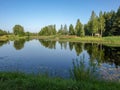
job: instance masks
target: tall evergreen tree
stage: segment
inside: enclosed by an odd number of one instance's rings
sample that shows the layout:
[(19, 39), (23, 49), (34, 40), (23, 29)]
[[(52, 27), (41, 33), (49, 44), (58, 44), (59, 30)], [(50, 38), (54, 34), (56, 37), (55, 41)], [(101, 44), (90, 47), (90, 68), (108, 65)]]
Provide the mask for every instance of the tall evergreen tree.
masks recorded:
[(83, 24), (81, 32), (81, 36), (85, 36), (84, 26)]
[(69, 29), (69, 34), (71, 35), (75, 35), (75, 33), (74, 28), (72, 24), (70, 24)]
[(63, 31), (64, 35), (67, 35), (68, 33), (67, 25), (65, 23)]
[(82, 26), (82, 25), (79, 19), (78, 19), (76, 24), (75, 31), (75, 32), (77, 36), (81, 36)]
[(92, 27), (91, 29), (92, 24), (91, 26), (91, 21), (88, 21), (88, 23), (84, 25), (85, 35), (92, 35), (92, 29), (91, 31)]
[(99, 16), (99, 28), (101, 36), (102, 37), (103, 32), (105, 29), (105, 20), (103, 16), (102, 11), (100, 11)]
[(93, 37), (93, 33), (94, 34), (98, 32), (98, 19), (94, 11), (93, 10), (91, 15), (90, 22), (90, 26), (91, 30), (90, 28), (92, 35)]
[(120, 35), (120, 6), (117, 11), (115, 20), (113, 24), (112, 33), (114, 35)]
[(61, 24), (60, 28), (58, 32), (58, 33), (63, 35), (63, 25)]
[(115, 11), (110, 11), (112, 12), (104, 12), (105, 23), (105, 27), (104, 36), (111, 36), (113, 34), (112, 27), (113, 29), (113, 24), (115, 21), (116, 15)]

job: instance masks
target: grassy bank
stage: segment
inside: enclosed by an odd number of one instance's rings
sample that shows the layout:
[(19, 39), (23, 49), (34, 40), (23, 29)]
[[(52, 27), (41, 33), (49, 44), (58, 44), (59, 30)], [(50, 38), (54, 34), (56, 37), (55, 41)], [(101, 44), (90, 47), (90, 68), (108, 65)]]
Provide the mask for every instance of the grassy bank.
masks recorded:
[(120, 83), (114, 82), (100, 81), (95, 79), (93, 80), (86, 80), (84, 81), (85, 80), (78, 81), (70, 79), (68, 80), (63, 79), (59, 78), (50, 78), (46, 76), (38, 75), (28, 75), (21, 73), (0, 73), (0, 90), (120, 90)]
[(9, 40), (8, 36), (4, 35), (6, 36), (0, 36), (0, 41), (5, 41)]
[(0, 41), (2, 41), (13, 40), (26, 39), (27, 37), (28, 36), (23, 36), (21, 37), (13, 35), (3, 35), (5, 36), (0, 36)]
[[(29, 36), (29, 40), (30, 39), (42, 39), (46, 40), (61, 41), (65, 41), (74, 42), (78, 42), (93, 43), (100, 43), (110, 45), (120, 46), (120, 36), (116, 36), (102, 37), (96, 37), (88, 36), (82, 37), (72, 36), (58, 35), (55, 35), (51, 36)], [(23, 36), (21, 37), (13, 35), (10, 35), (6, 36), (0, 36), (0, 41), (11, 40), (25, 39), (28, 38), (28, 36)]]
[(61, 36), (55, 35), (57, 36), (39, 36), (38, 39), (50, 40), (54, 40), (57, 41), (55, 40), (60, 41), (64, 41), (77, 42), (81, 42), (92, 43), (90, 42), (96, 43), (109, 44), (120, 45), (120, 36), (116, 36), (106, 37), (95, 37), (87, 36), (83, 37), (71, 36), (67, 36), (59, 35)]
[(27, 36), (23, 36), (13, 35), (8, 35), (8, 39), (10, 40), (14, 40), (25, 39), (27, 38)]

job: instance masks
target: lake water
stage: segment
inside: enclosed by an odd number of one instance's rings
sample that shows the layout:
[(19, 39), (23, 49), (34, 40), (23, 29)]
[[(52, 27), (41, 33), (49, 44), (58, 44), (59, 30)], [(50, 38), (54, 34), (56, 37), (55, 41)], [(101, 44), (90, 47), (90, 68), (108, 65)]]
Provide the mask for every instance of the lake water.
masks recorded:
[(90, 64), (91, 63), (95, 64), (97, 68), (96, 71), (100, 73), (99, 74), (105, 78), (107, 77), (109, 79), (120, 79), (120, 47), (114, 47), (106, 46), (101, 44), (89, 43), (69, 42), (55, 41), (35, 40), (28, 40), (20, 39), (22, 40), (12, 41), (0, 42), (0, 71), (7, 71), (12, 72), (17, 71), (27, 73), (32, 73), (36, 74), (41, 73), (46, 73), (50, 75), (51, 76), (57, 76), (65, 78), (69, 78), (70, 76), (70, 70), (73, 66), (73, 61), (77, 60), (75, 59), (81, 60), (81, 56), (82, 58), (83, 56), (86, 67), (88, 67)]

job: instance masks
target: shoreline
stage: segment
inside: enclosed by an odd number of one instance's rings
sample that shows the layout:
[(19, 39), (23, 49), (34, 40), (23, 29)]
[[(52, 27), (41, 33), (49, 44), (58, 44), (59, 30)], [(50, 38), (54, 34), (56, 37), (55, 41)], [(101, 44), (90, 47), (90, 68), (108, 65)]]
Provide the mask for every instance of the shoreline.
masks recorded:
[(39, 39), (51, 41), (61, 41), (74, 42), (89, 43), (96, 43), (103, 44), (111, 46), (120, 46), (120, 36), (113, 36), (109, 37), (111, 36), (107, 37), (96, 37), (88, 36), (84, 37), (70, 36), (66, 36), (62, 35), (58, 36), (59, 35), (51, 36), (25, 36), (21, 37), (12, 35), (7, 35), (9, 36), (0, 36), (0, 41), (5, 41), (10, 40), (14, 41), (12, 40), (26, 39), (31, 39), (29, 40), (35, 39)]

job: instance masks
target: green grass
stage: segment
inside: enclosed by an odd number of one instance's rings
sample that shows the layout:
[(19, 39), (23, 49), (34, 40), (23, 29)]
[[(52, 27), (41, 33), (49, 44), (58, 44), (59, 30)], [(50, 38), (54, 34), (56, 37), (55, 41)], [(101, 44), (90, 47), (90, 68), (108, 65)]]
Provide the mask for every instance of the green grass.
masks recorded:
[(13, 35), (3, 35), (5, 36), (0, 36), (0, 41), (4, 41), (13, 40), (26, 39), (28, 37), (26, 36), (22, 36), (22, 37), (15, 35), (17, 36)]
[(51, 40), (64, 41), (77, 42), (79, 42), (92, 43), (90, 42), (95, 43), (109, 44), (114, 45), (119, 45), (120, 47), (120, 36), (116, 36), (102, 37), (97, 37), (87, 36), (83, 37), (71, 36), (67, 35), (69, 36), (61, 35), (57, 35), (53, 36), (38, 36), (38, 39)]
[(21, 36), (21, 37), (17, 35), (8, 35), (8, 39), (10, 40), (14, 40), (25, 39), (28, 37), (26, 36)]
[(12, 73), (6, 72), (1, 72), (0, 75), (0, 90), (120, 90), (120, 83), (114, 82), (110, 82), (97, 80), (95, 79), (78, 81), (70, 79), (53, 78), (48, 77), (43, 75), (44, 76), (40, 75), (29, 75), (21, 73), (15, 73), (17, 72)]
[(104, 37), (103, 39), (104, 41), (108, 41), (114, 43), (118, 42), (119, 44), (120, 42), (120, 36), (110, 36), (112, 37), (108, 36), (110, 37)]

